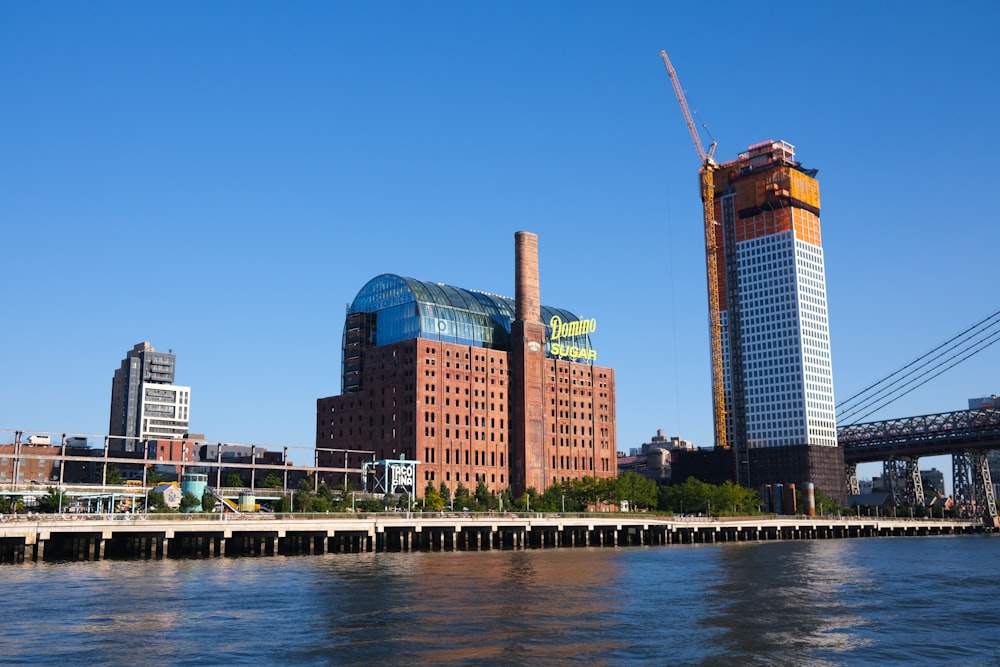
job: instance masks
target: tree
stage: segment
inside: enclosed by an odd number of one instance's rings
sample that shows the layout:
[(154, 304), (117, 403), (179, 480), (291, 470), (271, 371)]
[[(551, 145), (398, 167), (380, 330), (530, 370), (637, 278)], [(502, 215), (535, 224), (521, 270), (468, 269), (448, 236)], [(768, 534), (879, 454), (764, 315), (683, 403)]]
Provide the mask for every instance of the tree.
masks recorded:
[(212, 512), (216, 506), (218, 501), (210, 492), (206, 490), (203, 495), (201, 500), (201, 504), (204, 511), (208, 512)]
[(578, 504), (585, 508), (595, 505), (601, 496), (601, 491), (597, 479), (589, 476), (583, 478), (575, 479), (570, 482), (569, 491), (567, 495), (571, 495)]
[(236, 472), (229, 472), (226, 476), (224, 482), (224, 487), (231, 487), (240, 488), (245, 486), (242, 477)]
[(475, 508), (478, 511), (482, 511), (492, 509), (493, 503), (492, 504), (493, 497), (488, 488), (484, 480), (480, 479), (477, 483), (476, 491), (474, 496)]
[(65, 506), (65, 494), (53, 487), (48, 487), (46, 495), (39, 500), (38, 507), (39, 511), (43, 513), (56, 513), (60, 511), (60, 508)]
[(148, 465), (146, 471), (146, 484), (150, 486), (154, 486), (158, 484), (163, 481), (164, 477), (156, 470), (154, 466)]
[(508, 510), (514, 507), (514, 503), (511, 496), (509, 489), (505, 489), (497, 496), (498, 509), (504, 510)]
[(659, 493), (658, 508), (682, 514), (696, 514), (706, 512), (711, 501), (712, 486), (693, 477), (689, 477), (683, 484), (661, 487)]
[(526, 491), (517, 501), (517, 508), (524, 511), (531, 511), (538, 508), (539, 495), (537, 489), (534, 487), (529, 487)]
[(462, 482), (459, 482), (456, 487), (454, 496), (453, 507), (467, 510), (472, 503), (469, 490)]
[(817, 513), (820, 515), (831, 514), (840, 515), (843, 510), (838, 500), (825, 494), (818, 487), (814, 491)]
[(544, 512), (557, 512), (561, 511), (564, 494), (563, 489), (561, 485), (552, 485), (547, 488), (537, 499), (532, 501), (532, 509)]
[(288, 496), (289, 500), (288, 511), (294, 511), (306, 513), (314, 511), (314, 497), (310, 491), (302, 491), (301, 488), (292, 496)]
[(265, 476), (261, 483), (259, 484), (260, 488), (265, 488), (274, 489), (283, 487), (283, 478), (273, 471), (269, 471)]
[(169, 511), (162, 493), (151, 490), (147, 495), (146, 500), (146, 507), (148, 512), (165, 511)]
[(424, 504), (427, 509), (434, 511), (441, 511), (444, 509), (445, 503), (444, 499), (439, 492), (429, 485), (429, 489), (425, 491), (424, 500)]
[(669, 486), (661, 486), (658, 490), (658, 509), (681, 514), (750, 515), (758, 513), (760, 501), (756, 491), (739, 486), (731, 481), (727, 481), (720, 485), (711, 485), (691, 477), (682, 484)]
[(656, 508), (658, 499), (658, 489), (655, 481), (633, 471), (627, 471), (617, 478), (609, 481), (608, 487), (611, 492), (608, 499), (617, 502), (627, 501), (630, 511), (642, 508)]
[(364, 498), (357, 504), (360, 511), (367, 512), (379, 512), (383, 511), (383, 505), (381, 500), (376, 498)]
[(199, 498), (189, 491), (184, 494), (180, 502), (180, 509), (184, 512), (189, 512), (194, 511), (195, 508), (199, 507), (201, 502)]
[(302, 493), (313, 494), (313, 490), (315, 487), (315, 481), (313, 475), (309, 475), (309, 476), (302, 478), (299, 482), (297, 486), (297, 492)]
[(122, 474), (118, 467), (113, 464), (107, 465), (105, 481), (109, 485), (122, 485), (124, 482)]

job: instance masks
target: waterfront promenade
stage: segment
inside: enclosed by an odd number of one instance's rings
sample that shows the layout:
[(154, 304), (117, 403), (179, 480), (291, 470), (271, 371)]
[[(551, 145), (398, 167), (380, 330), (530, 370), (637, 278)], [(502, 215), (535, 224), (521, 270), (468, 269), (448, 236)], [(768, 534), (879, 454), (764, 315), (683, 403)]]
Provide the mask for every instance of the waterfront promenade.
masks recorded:
[(296, 555), (302, 554), (595, 547), (623, 547), (756, 541), (971, 534), (985, 530), (979, 521), (853, 517), (787, 517), (773, 516), (740, 518), (664, 517), (629, 514), (469, 514), (392, 513), (335, 515), (257, 514), (238, 517), (222, 514), (157, 515), (129, 514), (105, 515), (38, 515), (0, 522), (0, 563), (118, 559), (151, 559), (197, 557)]

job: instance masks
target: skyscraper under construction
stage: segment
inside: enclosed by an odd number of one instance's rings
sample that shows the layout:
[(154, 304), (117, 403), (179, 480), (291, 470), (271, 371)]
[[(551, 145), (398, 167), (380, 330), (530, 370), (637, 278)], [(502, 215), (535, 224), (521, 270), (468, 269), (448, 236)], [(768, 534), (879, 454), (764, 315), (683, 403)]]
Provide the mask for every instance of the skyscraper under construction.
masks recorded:
[(824, 263), (819, 221), (820, 201), (816, 170), (803, 168), (795, 159), (794, 147), (783, 141), (767, 141), (754, 145), (731, 161), (719, 164), (715, 175), (714, 214), (722, 237), (716, 245), (728, 448), (734, 449), (738, 480), (749, 485), (773, 482), (810, 481), (837, 496), (843, 485), (843, 457), (837, 443)]

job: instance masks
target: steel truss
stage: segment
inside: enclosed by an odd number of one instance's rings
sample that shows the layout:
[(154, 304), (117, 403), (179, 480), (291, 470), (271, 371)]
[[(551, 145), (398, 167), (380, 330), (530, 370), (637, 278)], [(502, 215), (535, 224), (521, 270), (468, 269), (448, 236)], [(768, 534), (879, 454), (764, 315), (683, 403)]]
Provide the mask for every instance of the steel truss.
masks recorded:
[(952, 455), (954, 497), (955, 503), (963, 517), (981, 517), (991, 525), (997, 525), (998, 519), (995, 492), (992, 482), (986, 453), (977, 451), (963, 451)]
[(893, 498), (893, 503), (898, 506), (916, 507), (925, 505), (922, 481), (920, 474), (918, 457), (891, 457), (883, 462), (883, 477)]
[(849, 460), (855, 462), (879, 460), (880, 456), (891, 455), (901, 448), (910, 450), (901, 452), (905, 455), (919, 451), (919, 455), (949, 454), (957, 450), (972, 449), (995, 449), (1000, 437), (1000, 410), (984, 409), (980, 410), (967, 410), (889, 420), (838, 427), (838, 444), (844, 448)]
[(847, 464), (845, 467), (846, 487), (849, 495), (860, 495), (860, 487), (857, 474), (857, 464)]

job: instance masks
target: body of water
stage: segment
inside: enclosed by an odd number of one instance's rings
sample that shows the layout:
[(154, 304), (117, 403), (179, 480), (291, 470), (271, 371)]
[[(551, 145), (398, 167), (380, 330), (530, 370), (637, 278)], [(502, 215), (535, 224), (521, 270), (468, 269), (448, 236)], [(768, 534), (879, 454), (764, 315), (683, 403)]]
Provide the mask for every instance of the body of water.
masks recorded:
[(1000, 665), (1000, 535), (953, 537), (852, 539), (630, 548), (598, 548), (442, 553), (354, 554), (292, 557), (9, 565), (0, 567), (0, 664), (11, 665), (525, 665)]

